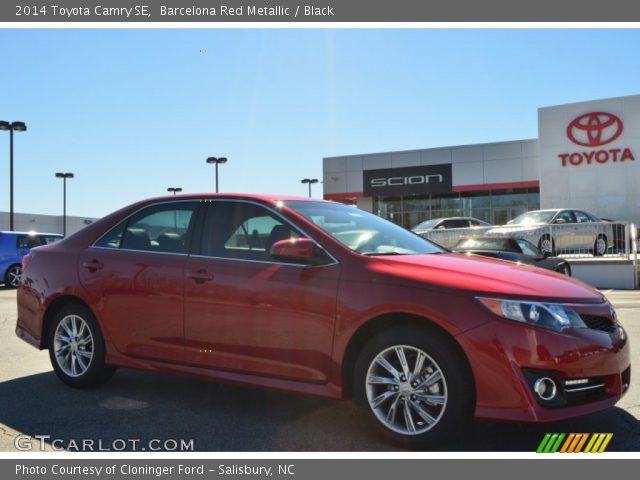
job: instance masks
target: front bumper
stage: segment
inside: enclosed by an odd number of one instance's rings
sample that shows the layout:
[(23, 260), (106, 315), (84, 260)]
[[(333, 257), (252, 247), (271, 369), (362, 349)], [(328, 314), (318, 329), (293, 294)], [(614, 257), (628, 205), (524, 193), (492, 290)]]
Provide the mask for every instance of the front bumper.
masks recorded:
[[(476, 418), (523, 422), (549, 422), (588, 414), (611, 407), (626, 393), (630, 380), (630, 360), (629, 343), (623, 330), (612, 333), (591, 329), (568, 329), (560, 333), (497, 318), (488, 323), (459, 335), (457, 339), (467, 354), (474, 374), (476, 389)], [(568, 400), (544, 405), (532, 390), (531, 373), (536, 374), (545, 373), (557, 380), (560, 386), (566, 380), (587, 378), (596, 379), (603, 387), (586, 395), (567, 395)], [(580, 314), (608, 316), (608, 304), (596, 305), (571, 305)]]

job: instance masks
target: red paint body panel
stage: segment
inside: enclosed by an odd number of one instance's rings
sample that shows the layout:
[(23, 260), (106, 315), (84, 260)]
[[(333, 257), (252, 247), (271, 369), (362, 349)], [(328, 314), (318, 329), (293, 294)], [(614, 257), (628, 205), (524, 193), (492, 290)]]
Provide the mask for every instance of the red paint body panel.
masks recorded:
[[(17, 335), (39, 348), (46, 348), (44, 314), (56, 300), (66, 296), (83, 301), (95, 313), (106, 339), (107, 361), (111, 365), (184, 374), (287, 391), (337, 398), (343, 396), (343, 365), (350, 340), (371, 320), (387, 314), (404, 313), (436, 323), (457, 341), (470, 362), (476, 387), (476, 417), (533, 422), (561, 419), (600, 410), (614, 404), (624, 393), (621, 376), (630, 366), (628, 342), (599, 331), (568, 329), (560, 334), (495, 317), (475, 300), (477, 295), (568, 303), (581, 314), (609, 316), (609, 305), (600, 293), (577, 281), (544, 270), (491, 259), (454, 254), (369, 257), (352, 252), (302, 216), (278, 205), (279, 196), (224, 195), (169, 196), (137, 203), (112, 214), (57, 243), (34, 249), (18, 293)], [(311, 237), (336, 260), (322, 267), (180, 255), (115, 250), (90, 247), (108, 230), (142, 207), (167, 200), (216, 198), (249, 200), (273, 208)], [(607, 398), (590, 403), (553, 409), (537, 405), (522, 373), (523, 368), (550, 370), (562, 378), (602, 376), (607, 378)]]

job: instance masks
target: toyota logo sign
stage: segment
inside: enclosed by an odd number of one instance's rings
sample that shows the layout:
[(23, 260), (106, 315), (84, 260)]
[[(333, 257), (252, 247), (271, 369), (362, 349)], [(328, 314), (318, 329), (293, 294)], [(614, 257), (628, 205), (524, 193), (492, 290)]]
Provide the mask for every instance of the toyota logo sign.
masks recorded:
[(602, 112), (592, 112), (580, 116), (574, 119), (567, 127), (567, 136), (575, 144), (588, 147), (595, 147), (604, 145), (612, 142), (620, 136), (623, 130), (623, 124), (619, 117), (610, 113)]

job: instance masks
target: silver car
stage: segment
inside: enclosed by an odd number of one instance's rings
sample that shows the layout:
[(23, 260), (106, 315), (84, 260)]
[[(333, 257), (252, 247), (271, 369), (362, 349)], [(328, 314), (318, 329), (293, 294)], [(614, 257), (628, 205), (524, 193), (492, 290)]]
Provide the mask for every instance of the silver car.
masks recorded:
[(585, 211), (576, 209), (548, 209), (527, 212), (510, 221), (504, 226), (493, 228), (484, 233), (488, 236), (508, 236), (525, 239), (537, 246), (544, 253), (555, 255), (559, 252), (574, 253), (592, 252), (594, 256), (603, 256), (614, 242), (612, 225)]
[(413, 232), (438, 244), (446, 248), (453, 248), (462, 237), (478, 234), (476, 232), (481, 232), (485, 229), (491, 227), (491, 224), (472, 217), (449, 217), (445, 218), (437, 218), (425, 221), (412, 228)]

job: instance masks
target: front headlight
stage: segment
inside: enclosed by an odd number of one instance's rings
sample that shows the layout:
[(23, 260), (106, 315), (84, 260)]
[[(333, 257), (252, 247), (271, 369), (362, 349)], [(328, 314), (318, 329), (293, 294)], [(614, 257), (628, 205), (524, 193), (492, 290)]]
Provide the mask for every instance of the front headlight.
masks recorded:
[(483, 306), (496, 315), (500, 317), (560, 332), (566, 328), (588, 328), (580, 317), (572, 308), (562, 304), (547, 303), (521, 300), (511, 300), (481, 297), (475, 297)]

